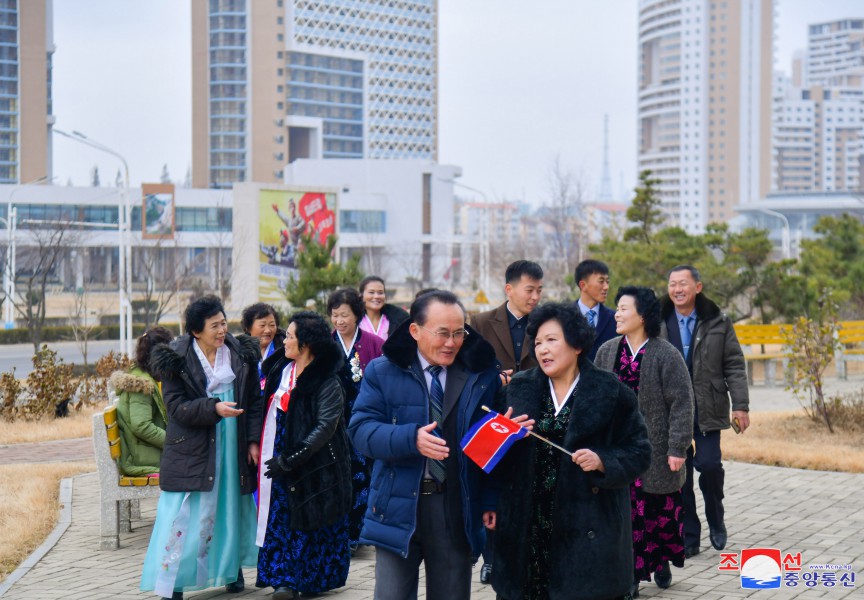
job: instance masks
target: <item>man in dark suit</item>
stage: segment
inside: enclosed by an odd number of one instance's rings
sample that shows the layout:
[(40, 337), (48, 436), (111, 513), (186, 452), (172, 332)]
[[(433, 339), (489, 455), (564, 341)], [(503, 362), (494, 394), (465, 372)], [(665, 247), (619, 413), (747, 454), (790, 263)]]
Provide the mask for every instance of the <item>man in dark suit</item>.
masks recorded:
[[(538, 304), (542, 295), (543, 279), (543, 269), (536, 263), (525, 260), (520, 260), (509, 265), (505, 273), (505, 294), (508, 300), (497, 308), (475, 315), (471, 321), (471, 326), (493, 346), (497, 359), (502, 365), (505, 380), (518, 371), (537, 366), (533, 350), (533, 339), (526, 335), (527, 316)], [(486, 546), (483, 551), (484, 563), (481, 568), (480, 581), (486, 585), (490, 582), (492, 567), (491, 558), (494, 546), (494, 539), (492, 531), (488, 529)]]
[(616, 336), (615, 311), (603, 305), (607, 297), (610, 285), (609, 269), (606, 264), (598, 260), (588, 259), (578, 264), (575, 270), (575, 280), (580, 290), (580, 296), (575, 305), (595, 329), (595, 341), (588, 358), (593, 361), (597, 351), (603, 343)]

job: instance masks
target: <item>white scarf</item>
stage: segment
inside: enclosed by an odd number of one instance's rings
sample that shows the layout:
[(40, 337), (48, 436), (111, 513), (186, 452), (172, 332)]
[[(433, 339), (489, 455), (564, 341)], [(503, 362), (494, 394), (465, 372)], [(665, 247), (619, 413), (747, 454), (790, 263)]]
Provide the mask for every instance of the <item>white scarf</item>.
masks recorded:
[(207, 385), (207, 393), (220, 393), (228, 390), (228, 386), (236, 377), (231, 367), (230, 352), (228, 348), (224, 345), (217, 348), (214, 366), (211, 366), (207, 358), (201, 349), (196, 339), (193, 338), (193, 346), (197, 356), (205, 374)]

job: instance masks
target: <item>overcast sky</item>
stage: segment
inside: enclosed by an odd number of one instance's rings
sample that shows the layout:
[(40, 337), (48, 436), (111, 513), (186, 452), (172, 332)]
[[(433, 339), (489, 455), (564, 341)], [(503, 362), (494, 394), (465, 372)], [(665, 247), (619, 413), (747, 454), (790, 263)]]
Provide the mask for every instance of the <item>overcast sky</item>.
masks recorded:
[[(539, 203), (547, 198), (548, 172), (557, 155), (564, 166), (580, 174), (589, 190), (596, 191), (602, 174), (603, 114), (609, 114), (611, 180), (616, 197), (624, 187), (628, 198), (636, 178), (637, 0), (439, 0), (439, 162), (462, 166), (462, 184), (482, 190), (488, 199), (524, 200)], [(175, 181), (182, 181), (191, 162), (191, 86), (190, 11), (187, 1), (178, 0), (54, 0), (54, 111), (57, 129), (79, 131), (124, 155), (129, 164), (132, 185), (158, 181), (164, 163)], [(863, 0), (778, 0), (776, 67), (787, 71), (793, 50), (806, 47), (807, 24), (864, 15)], [(119, 161), (64, 137), (55, 136), (54, 162), (55, 184), (89, 185), (91, 167), (98, 164), (102, 185), (113, 184)]]

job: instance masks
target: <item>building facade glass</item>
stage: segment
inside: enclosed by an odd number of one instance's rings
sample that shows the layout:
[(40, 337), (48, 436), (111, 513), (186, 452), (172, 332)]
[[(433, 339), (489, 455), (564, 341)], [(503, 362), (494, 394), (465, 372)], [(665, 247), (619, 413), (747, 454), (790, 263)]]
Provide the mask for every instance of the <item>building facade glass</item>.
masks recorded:
[(0, 0), (0, 183), (17, 183), (19, 176), (19, 143), (20, 139), (19, 114), (19, 76), (18, 9), (16, 0)]

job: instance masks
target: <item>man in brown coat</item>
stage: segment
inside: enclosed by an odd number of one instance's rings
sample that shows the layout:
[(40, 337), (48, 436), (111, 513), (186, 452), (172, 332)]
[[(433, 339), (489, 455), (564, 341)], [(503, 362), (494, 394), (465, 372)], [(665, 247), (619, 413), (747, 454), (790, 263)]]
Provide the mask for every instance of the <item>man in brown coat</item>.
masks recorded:
[[(537, 263), (525, 260), (520, 260), (509, 265), (505, 273), (505, 294), (508, 300), (497, 308), (475, 315), (471, 321), (471, 326), (494, 348), (496, 357), (504, 369), (503, 377), (506, 383), (515, 372), (537, 366), (533, 351), (534, 339), (526, 335), (527, 316), (538, 304), (542, 295), (543, 279), (543, 270)], [(487, 543), (483, 552), (484, 563), (481, 568), (480, 581), (485, 584), (490, 582), (492, 563), (485, 560), (493, 555), (493, 538), (491, 530), (487, 530)]]

